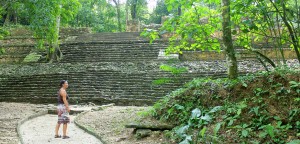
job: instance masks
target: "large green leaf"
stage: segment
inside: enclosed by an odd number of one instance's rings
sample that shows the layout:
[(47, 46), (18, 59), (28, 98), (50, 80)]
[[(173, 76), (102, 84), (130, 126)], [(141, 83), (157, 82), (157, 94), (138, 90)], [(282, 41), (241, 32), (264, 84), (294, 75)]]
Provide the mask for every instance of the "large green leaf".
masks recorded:
[(197, 118), (201, 116), (201, 110), (199, 108), (195, 108), (197, 109), (192, 110), (192, 113), (191, 118), (193, 119)]
[(181, 127), (177, 130), (176, 129), (176, 134), (183, 137), (184, 135), (185, 137), (186, 131), (190, 128), (188, 127), (190, 126), (186, 125)]
[(287, 143), (288, 144), (300, 144), (300, 140), (293, 140)]
[(222, 109), (222, 106), (217, 106), (215, 107), (208, 112), (210, 113), (214, 113)]

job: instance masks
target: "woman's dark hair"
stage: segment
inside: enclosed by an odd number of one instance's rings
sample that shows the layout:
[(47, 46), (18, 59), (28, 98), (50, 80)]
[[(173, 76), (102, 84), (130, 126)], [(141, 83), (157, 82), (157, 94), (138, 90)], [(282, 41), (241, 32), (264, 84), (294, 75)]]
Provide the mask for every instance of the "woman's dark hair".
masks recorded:
[(60, 83), (60, 85), (58, 86), (62, 87), (64, 85), (62, 84), (66, 84), (64, 83), (68, 81), (66, 80), (61, 80)]

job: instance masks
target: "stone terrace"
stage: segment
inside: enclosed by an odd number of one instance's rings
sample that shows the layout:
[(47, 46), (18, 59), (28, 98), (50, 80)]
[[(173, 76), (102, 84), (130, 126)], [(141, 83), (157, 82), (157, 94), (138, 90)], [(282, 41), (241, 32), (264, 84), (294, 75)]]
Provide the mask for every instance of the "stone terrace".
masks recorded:
[[(5, 47), (8, 53), (7, 57), (11, 56), (10, 64), (2, 62), (0, 73), (0, 101), (30, 102), (35, 103), (55, 103), (58, 86), (60, 80), (65, 79), (69, 81), (69, 85), (68, 93), (71, 98), (71, 103), (93, 102), (98, 104), (115, 103), (118, 105), (149, 105), (156, 101), (177, 88), (196, 77), (210, 76), (219, 77), (226, 75), (226, 63), (224, 60), (212, 61), (193, 61), (185, 62), (177, 59), (170, 63), (170, 60), (160, 59), (159, 53), (166, 48), (167, 44), (162, 41), (157, 41), (150, 45), (148, 40), (139, 37), (139, 33), (99, 33), (97, 34), (84, 34), (67, 37), (61, 47), (64, 56), (61, 62), (52, 64), (40, 63), (17, 64), (33, 49), (32, 45), (16, 47), (10, 46)], [(255, 61), (240, 61), (239, 69), (242, 73), (263, 70), (262, 66)], [(186, 67), (189, 71), (177, 76), (175, 76), (163, 71), (159, 68), (161, 64), (169, 64), (178, 67)], [(154, 85), (152, 81), (163, 77), (173, 78), (176, 81), (163, 85)]]

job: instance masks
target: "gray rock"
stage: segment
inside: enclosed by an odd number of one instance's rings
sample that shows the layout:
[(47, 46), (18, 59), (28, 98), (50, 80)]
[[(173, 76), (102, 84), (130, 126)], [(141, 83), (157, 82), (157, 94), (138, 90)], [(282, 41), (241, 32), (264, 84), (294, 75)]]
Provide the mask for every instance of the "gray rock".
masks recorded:
[(138, 139), (140, 139), (150, 136), (152, 131), (149, 129), (137, 129), (135, 133), (135, 137)]

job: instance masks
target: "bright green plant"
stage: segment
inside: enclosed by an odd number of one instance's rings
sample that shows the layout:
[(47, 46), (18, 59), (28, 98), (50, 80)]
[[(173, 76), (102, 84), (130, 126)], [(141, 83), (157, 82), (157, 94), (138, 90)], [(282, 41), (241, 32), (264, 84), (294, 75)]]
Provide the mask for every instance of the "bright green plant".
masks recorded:
[(155, 85), (160, 85), (168, 83), (173, 83), (177, 81), (180, 77), (180, 74), (187, 72), (187, 68), (183, 67), (179, 67), (179, 68), (164, 64), (160, 66), (160, 68), (162, 71), (172, 73), (170, 74), (174, 77), (172, 78), (166, 77), (160, 78), (158, 79), (153, 81), (152, 83)]
[(154, 40), (158, 39), (159, 37), (159, 32), (157, 30), (149, 29), (144, 29), (146, 30), (142, 31), (140, 35), (144, 37), (146, 37), (150, 38), (150, 44), (152, 44)]
[[(213, 117), (213, 113), (215, 113), (221, 110), (222, 108), (221, 106), (217, 106), (215, 107), (209, 111), (202, 111), (198, 108), (197, 108), (193, 110), (187, 125), (185, 125), (176, 130), (176, 134), (184, 141), (182, 141), (179, 143), (182, 144), (198, 143), (198, 138), (201, 137), (205, 137), (205, 133), (206, 129), (204, 126), (208, 124), (212, 121)], [(194, 139), (196, 140), (194, 142), (193, 138), (193, 136), (188, 134), (188, 132), (189, 128), (193, 128), (191, 127), (201, 128), (201, 130)], [(220, 124), (217, 124), (217, 126), (214, 131), (215, 135), (217, 135), (216, 134), (220, 128)]]
[(247, 105), (244, 100), (244, 102), (236, 103), (238, 104), (227, 103), (225, 104), (224, 109), (226, 111), (226, 115), (224, 115), (224, 118), (226, 123), (228, 127), (232, 127), (235, 121), (241, 116), (242, 110), (246, 108), (247, 106)]
[[(176, 135), (172, 135), (173, 140), (179, 143), (192, 143), (190, 144), (209, 142), (222, 143), (229, 135), (230, 142), (235, 143), (287, 143), (289, 138), (300, 135), (299, 126), (300, 128), (299, 115), (300, 111), (298, 106), (299, 98), (293, 94), (293, 90), (299, 88), (299, 83), (291, 79), (293, 75), (298, 78), (299, 72), (290, 69), (286, 69), (278, 67), (275, 71), (265, 72), (267, 71), (247, 75), (234, 80), (224, 78), (220, 79), (204, 78), (198, 78), (184, 85), (184, 87), (172, 92), (162, 100), (157, 102), (154, 106), (152, 111), (156, 118), (170, 122), (178, 126), (176, 129), (172, 130)], [(223, 110), (218, 113), (207, 114), (211, 105), (221, 105)], [(220, 95), (218, 92), (226, 90), (228, 93)]]
[(300, 142), (300, 140), (293, 140), (287, 143), (288, 144), (299, 144)]
[(23, 61), (23, 62), (28, 63), (33, 62), (37, 62), (42, 56), (36, 53), (31, 53), (25, 57)]
[[(9, 35), (9, 32), (3, 28), (1, 26), (0, 28), (0, 40), (4, 38), (5, 36)], [(0, 55), (5, 53), (5, 49), (1, 47), (0, 48)], [(0, 12), (0, 14), (1, 14), (1, 13)], [(1, 17), (0, 16), (0, 18), (1, 18)]]
[(300, 82), (292, 81), (289, 82), (291, 88), (295, 90), (299, 95), (300, 93)]

